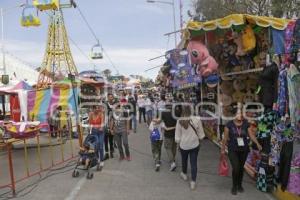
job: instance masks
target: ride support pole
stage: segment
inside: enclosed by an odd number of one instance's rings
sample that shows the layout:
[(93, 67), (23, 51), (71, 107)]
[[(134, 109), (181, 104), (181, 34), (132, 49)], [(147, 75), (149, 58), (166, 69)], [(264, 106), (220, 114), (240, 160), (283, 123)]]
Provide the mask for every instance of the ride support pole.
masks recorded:
[(52, 140), (51, 136), (52, 138), (51, 134), (52, 136), (51, 131), (49, 126), (48, 131), (49, 129), (48, 135), (49, 133), (49, 140), (50, 154), (51, 162), (53, 168), (54, 165), (54, 160), (53, 149)]
[(82, 147), (83, 141), (83, 129), (81, 125), (78, 125), (77, 129), (79, 132), (78, 136), (79, 146)]
[(69, 135), (70, 141), (71, 155), (72, 159), (74, 157), (73, 148), (73, 144), (72, 131), (72, 125), (69, 129)]
[(27, 146), (26, 139), (22, 140), (24, 141), (24, 158), (26, 170), (27, 177), (31, 176), (30, 175), (29, 168), (28, 155)]
[(61, 129), (57, 130), (60, 132), (58, 133), (60, 136), (60, 141), (61, 153), (62, 161), (64, 161), (64, 144), (62, 134), (62, 130)]
[(38, 144), (37, 148), (38, 158), (40, 169), (41, 171), (43, 169), (42, 164), (41, 158), (41, 154), (40, 139), (40, 133), (38, 133), (36, 137), (37, 139), (37, 146)]
[(9, 143), (7, 145), (8, 158), (9, 168), (10, 177), (11, 181), (11, 186), (12, 192), (15, 197), (16, 193), (15, 182), (14, 172), (12, 158), (12, 145), (13, 144)]

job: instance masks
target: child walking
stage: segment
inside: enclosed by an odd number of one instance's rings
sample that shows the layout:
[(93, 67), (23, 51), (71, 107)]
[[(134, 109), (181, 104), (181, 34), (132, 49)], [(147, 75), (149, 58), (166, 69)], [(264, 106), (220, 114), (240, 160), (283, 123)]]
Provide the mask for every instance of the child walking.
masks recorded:
[(150, 136), (151, 142), (152, 153), (155, 163), (155, 171), (157, 171), (157, 173), (160, 169), (161, 161), (161, 151), (163, 140), (163, 135), (165, 128), (165, 123), (158, 119), (153, 119), (150, 124), (149, 128), (150, 132)]

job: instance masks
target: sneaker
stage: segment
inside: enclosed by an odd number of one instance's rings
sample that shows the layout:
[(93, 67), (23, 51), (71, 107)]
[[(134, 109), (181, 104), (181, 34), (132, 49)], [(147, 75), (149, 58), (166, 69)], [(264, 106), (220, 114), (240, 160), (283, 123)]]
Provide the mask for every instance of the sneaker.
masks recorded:
[(191, 180), (190, 185), (191, 190), (195, 190), (196, 186), (196, 182), (192, 181)]
[(238, 186), (237, 190), (239, 193), (243, 193), (244, 192), (244, 188), (242, 186)]
[(189, 180), (188, 179), (187, 175), (182, 172), (180, 174), (181, 178), (185, 181)]
[(170, 171), (172, 171), (172, 172), (176, 170), (176, 163), (174, 162), (171, 164)]
[(129, 156), (127, 157), (126, 158), (127, 161), (131, 161), (131, 157)]
[(104, 161), (100, 162), (99, 166), (102, 167), (104, 167), (104, 162), (102, 162)]
[(157, 173), (160, 169), (160, 164), (156, 164), (155, 170)]
[(233, 187), (231, 190), (231, 194), (233, 195), (237, 195), (237, 188)]

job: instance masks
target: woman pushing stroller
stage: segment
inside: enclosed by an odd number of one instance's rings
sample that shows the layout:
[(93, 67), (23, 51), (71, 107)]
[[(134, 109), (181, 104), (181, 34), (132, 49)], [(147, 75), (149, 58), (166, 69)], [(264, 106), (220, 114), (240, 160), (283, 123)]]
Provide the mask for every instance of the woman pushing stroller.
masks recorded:
[(89, 123), (91, 130), (91, 135), (95, 135), (97, 139), (97, 145), (96, 149), (99, 160), (98, 160), (100, 168), (101, 170), (104, 166), (104, 124), (105, 120), (104, 109), (99, 105), (93, 107), (93, 111), (89, 114)]

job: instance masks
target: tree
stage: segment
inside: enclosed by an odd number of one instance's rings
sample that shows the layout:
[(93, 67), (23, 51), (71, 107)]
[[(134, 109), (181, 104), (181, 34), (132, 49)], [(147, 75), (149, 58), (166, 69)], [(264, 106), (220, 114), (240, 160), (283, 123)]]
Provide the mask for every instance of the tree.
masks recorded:
[(256, 15), (265, 16), (284, 17), (291, 18), (299, 15), (300, 9), (300, 0), (193, 0), (193, 6), (196, 13), (196, 17), (200, 20), (209, 20), (223, 17), (230, 14), (245, 13)]
[(102, 74), (107, 78), (111, 77), (111, 73), (112, 73), (110, 69), (104, 69), (106, 70), (102, 71)]

